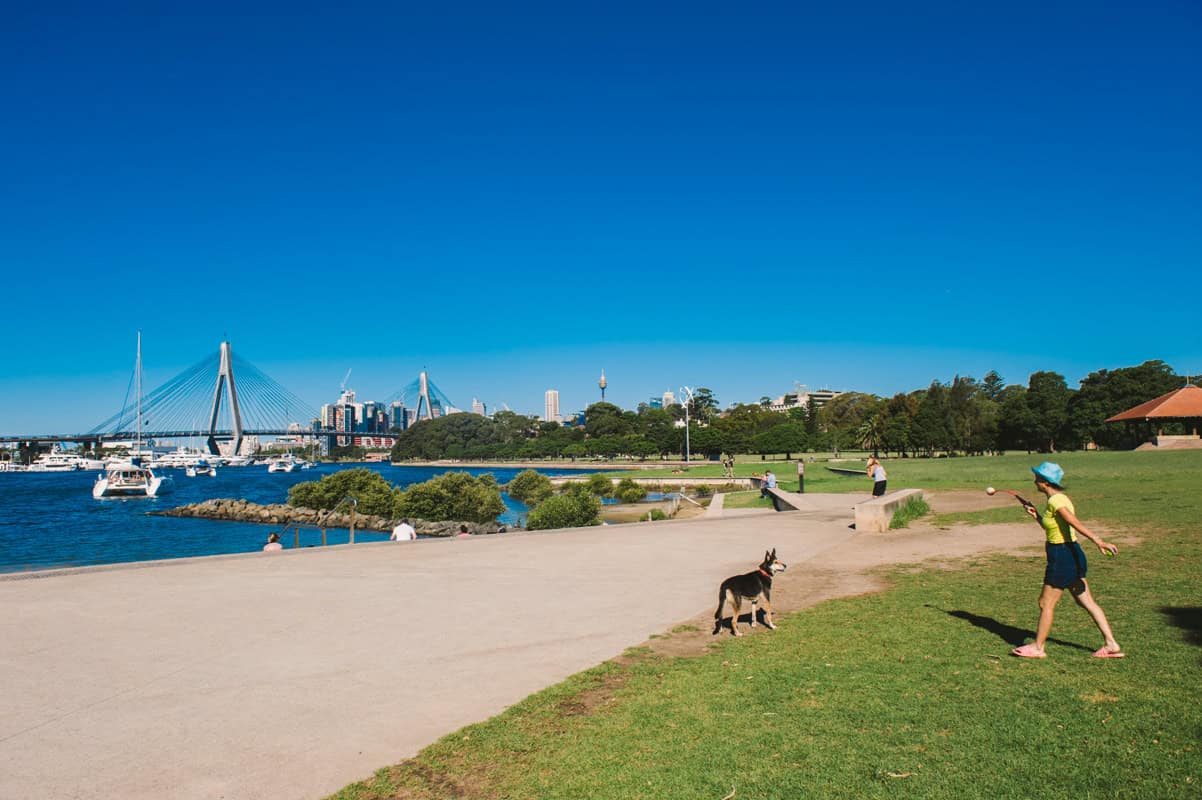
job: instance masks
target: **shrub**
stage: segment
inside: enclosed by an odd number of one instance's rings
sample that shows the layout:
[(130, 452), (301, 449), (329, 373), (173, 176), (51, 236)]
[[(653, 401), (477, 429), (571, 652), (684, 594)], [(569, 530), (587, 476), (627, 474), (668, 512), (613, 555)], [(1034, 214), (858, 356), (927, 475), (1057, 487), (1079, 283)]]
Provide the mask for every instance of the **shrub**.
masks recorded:
[(634, 503), (644, 498), (647, 494), (646, 489), (629, 477), (622, 478), (614, 489), (614, 496), (624, 503)]
[(641, 517), (639, 521), (659, 521), (668, 519), (668, 517), (662, 509), (654, 508), (649, 511), (647, 517)]
[(694, 495), (701, 498), (708, 497), (713, 493), (713, 489), (707, 485), (699, 485), (693, 488)]
[(598, 497), (609, 497), (613, 495), (614, 490), (614, 486), (610, 478), (598, 473), (595, 473), (590, 475), (585, 484), (589, 492)]
[(536, 505), (552, 495), (554, 491), (550, 478), (533, 470), (525, 470), (513, 478), (507, 486), (507, 491), (510, 497), (532, 506)]
[(930, 513), (930, 506), (922, 498), (910, 497), (894, 514), (890, 523), (890, 529), (899, 529), (906, 528), (912, 522)]
[(600, 524), (601, 501), (583, 486), (579, 488), (571, 488), (565, 493), (548, 498), (531, 511), (527, 519), (527, 527), (532, 530), (590, 526)]
[(360, 513), (391, 516), (399, 490), (376, 472), (366, 468), (340, 470), (313, 482), (303, 482), (295, 485), (288, 491), (288, 505), (323, 510), (331, 510), (348, 496), (356, 498), (356, 508)]
[(413, 485), (397, 495), (393, 511), (394, 517), (412, 517), (432, 521), (467, 521), (483, 523), (492, 521), (506, 509), (495, 480), (490, 473), (477, 477), (462, 472), (447, 472), (426, 482)]

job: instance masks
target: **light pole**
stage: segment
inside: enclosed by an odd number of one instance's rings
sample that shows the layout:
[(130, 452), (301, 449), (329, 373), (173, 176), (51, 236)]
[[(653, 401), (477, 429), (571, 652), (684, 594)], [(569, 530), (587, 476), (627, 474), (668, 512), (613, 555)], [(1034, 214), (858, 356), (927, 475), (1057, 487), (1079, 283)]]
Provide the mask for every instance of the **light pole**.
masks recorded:
[(694, 394), (694, 390), (690, 387), (686, 386), (682, 386), (679, 391), (684, 401), (685, 415), (686, 419), (685, 434), (685, 455), (686, 467), (690, 462), (689, 424), (689, 410)]

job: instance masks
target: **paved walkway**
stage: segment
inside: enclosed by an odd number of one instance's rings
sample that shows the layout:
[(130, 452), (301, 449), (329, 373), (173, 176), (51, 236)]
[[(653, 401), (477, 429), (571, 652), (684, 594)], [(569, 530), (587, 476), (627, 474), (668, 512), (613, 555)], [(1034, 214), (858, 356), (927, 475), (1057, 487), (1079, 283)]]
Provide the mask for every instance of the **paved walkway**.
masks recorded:
[(442, 735), (499, 712), (530, 694), (606, 659), (710, 607), (721, 578), (750, 569), (771, 546), (791, 565), (847, 539), (851, 512), (845, 499), (814, 511), (407, 543), (382, 543), (66, 571), (49, 577), (0, 576), (0, 798), (317, 798), (413, 754)]

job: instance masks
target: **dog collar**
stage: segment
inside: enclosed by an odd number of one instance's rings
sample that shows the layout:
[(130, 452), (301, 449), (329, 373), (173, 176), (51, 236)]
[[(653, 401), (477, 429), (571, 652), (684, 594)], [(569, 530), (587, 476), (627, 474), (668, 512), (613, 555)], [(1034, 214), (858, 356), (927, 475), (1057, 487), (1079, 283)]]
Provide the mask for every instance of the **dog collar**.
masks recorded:
[(764, 575), (766, 577), (771, 578), (774, 576), (769, 572), (767, 572), (761, 568), (762, 569), (759, 569), (760, 574)]

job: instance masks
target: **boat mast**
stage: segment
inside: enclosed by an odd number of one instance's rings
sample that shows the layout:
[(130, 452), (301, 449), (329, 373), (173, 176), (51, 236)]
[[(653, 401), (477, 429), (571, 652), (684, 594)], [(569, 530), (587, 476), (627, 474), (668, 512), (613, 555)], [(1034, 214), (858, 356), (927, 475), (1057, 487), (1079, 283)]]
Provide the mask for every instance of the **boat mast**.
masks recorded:
[(141, 333), (139, 329), (137, 336), (137, 350), (135, 370), (135, 389), (137, 400), (136, 443), (136, 453), (139, 458), (141, 455), (141, 437), (142, 415), (141, 400), (142, 402), (142, 369), (140, 343)]

